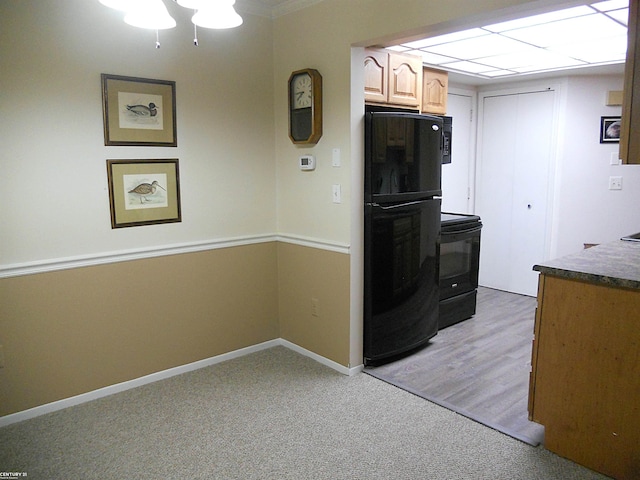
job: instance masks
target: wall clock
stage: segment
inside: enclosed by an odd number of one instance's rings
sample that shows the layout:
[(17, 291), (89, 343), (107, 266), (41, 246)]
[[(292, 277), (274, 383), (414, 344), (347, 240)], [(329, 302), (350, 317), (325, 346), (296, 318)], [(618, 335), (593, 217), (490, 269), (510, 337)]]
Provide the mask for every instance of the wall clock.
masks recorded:
[(316, 69), (304, 69), (292, 72), (288, 82), (289, 94), (289, 136), (294, 144), (316, 144), (322, 136), (322, 77)]

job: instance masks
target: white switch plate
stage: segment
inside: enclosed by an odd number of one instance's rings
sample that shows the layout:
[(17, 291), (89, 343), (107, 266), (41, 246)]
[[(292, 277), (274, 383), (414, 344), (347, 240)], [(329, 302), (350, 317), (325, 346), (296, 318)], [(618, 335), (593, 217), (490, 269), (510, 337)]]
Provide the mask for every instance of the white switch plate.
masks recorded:
[(332, 166), (335, 167), (340, 167), (341, 165), (341, 153), (339, 148), (333, 148), (332, 153)]
[(612, 152), (610, 158), (610, 165), (618, 165), (620, 164), (619, 153), (617, 152)]
[(335, 184), (333, 185), (332, 186), (332, 199), (333, 203), (341, 203), (341, 188), (340, 184)]
[(620, 176), (610, 176), (609, 181), (609, 189), (612, 190), (622, 190), (622, 177)]

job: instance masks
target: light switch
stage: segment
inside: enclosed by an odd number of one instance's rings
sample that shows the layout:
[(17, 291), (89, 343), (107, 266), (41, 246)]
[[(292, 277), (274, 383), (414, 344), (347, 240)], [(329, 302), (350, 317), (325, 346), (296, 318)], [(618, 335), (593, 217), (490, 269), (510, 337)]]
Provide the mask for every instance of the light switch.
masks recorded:
[(335, 167), (340, 167), (341, 165), (341, 153), (339, 148), (333, 148), (332, 153), (332, 166)]
[(617, 152), (612, 152), (610, 158), (610, 165), (618, 165), (620, 164), (619, 153)]

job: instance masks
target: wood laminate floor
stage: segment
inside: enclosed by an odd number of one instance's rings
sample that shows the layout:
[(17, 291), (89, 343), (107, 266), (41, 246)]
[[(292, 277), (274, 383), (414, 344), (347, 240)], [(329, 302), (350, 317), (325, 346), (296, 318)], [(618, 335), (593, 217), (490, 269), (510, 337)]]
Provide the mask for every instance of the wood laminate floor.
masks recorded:
[(532, 342), (536, 303), (536, 298), (480, 287), (478, 291), (477, 311), (474, 317), (442, 330), (421, 350), (406, 358), (378, 367), (366, 368), (365, 372), (378, 378), (532, 445), (537, 445), (543, 441), (544, 429), (541, 425), (528, 421), (527, 404)]

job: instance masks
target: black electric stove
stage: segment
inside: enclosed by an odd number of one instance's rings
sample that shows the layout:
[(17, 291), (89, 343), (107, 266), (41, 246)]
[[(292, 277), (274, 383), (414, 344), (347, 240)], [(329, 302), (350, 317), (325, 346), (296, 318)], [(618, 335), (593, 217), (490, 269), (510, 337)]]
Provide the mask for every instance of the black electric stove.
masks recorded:
[(476, 310), (480, 246), (480, 236), (482, 225), (480, 217), (472, 215), (449, 213), (441, 213), (441, 232), (439, 285), (440, 290), (439, 321), (438, 328), (442, 329), (472, 317)]

